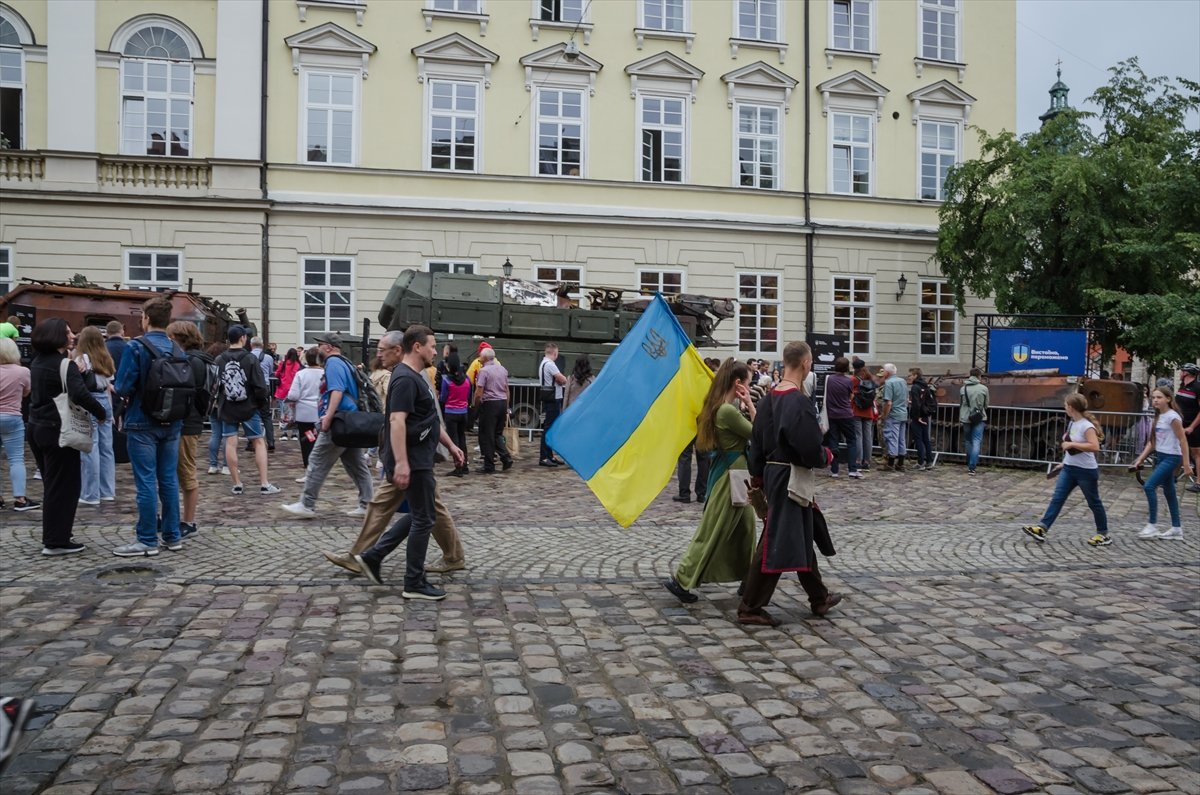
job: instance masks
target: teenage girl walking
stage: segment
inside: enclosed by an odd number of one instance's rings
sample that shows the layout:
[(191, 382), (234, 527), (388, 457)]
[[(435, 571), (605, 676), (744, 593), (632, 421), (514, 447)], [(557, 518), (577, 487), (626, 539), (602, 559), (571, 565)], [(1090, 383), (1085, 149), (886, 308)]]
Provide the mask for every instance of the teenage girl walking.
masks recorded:
[[(1193, 476), (1187, 440), (1183, 428), (1182, 418), (1176, 409), (1173, 390), (1168, 385), (1154, 388), (1151, 394), (1151, 402), (1155, 412), (1153, 435), (1131, 468), (1137, 470), (1153, 451), (1156, 457), (1155, 467), (1143, 486), (1148, 504), (1149, 522), (1137, 536), (1142, 539), (1158, 539), (1179, 540), (1183, 538), (1178, 497), (1176, 490), (1175, 472), (1182, 462), (1186, 475)], [(1171, 518), (1171, 528), (1160, 533), (1157, 528), (1158, 501), (1156, 492), (1160, 487), (1163, 491)]]
[(1064, 404), (1070, 423), (1061, 444), (1064, 453), (1054, 492), (1042, 518), (1037, 524), (1022, 527), (1022, 531), (1040, 543), (1045, 542), (1050, 528), (1060, 512), (1067, 497), (1077, 487), (1081, 490), (1094, 518), (1097, 533), (1088, 540), (1089, 545), (1096, 547), (1110, 545), (1106, 513), (1099, 494), (1099, 469), (1095, 454), (1099, 452), (1103, 434), (1097, 421), (1087, 410), (1087, 398), (1080, 393), (1068, 395)]

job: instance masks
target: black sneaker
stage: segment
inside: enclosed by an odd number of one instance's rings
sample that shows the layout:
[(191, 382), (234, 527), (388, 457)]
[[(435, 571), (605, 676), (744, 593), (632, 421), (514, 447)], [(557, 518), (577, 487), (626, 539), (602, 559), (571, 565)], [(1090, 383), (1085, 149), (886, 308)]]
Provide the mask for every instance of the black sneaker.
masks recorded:
[(432, 585), (426, 581), (417, 586), (413, 587), (406, 586), (401, 594), (403, 598), (433, 601), (440, 601), (446, 597), (445, 591)]
[(673, 496), (672, 499), (673, 501), (681, 503), (689, 503), (692, 501), (690, 495), (688, 496)]
[(664, 587), (683, 603), (693, 603), (698, 601), (699, 596), (683, 588), (673, 577), (663, 581)]
[(354, 554), (354, 558), (361, 568), (361, 573), (369, 579), (373, 584), (380, 585), (384, 584), (381, 578), (381, 561), (365, 557), (360, 554)]
[(44, 546), (42, 552), (42, 556), (62, 556), (81, 552), (86, 549), (84, 545), (74, 542), (70, 542), (66, 545)]
[(180, 522), (180, 531), (181, 539), (185, 539), (197, 533), (199, 529), (195, 523)]
[(21, 512), (35, 510), (41, 507), (41, 503), (27, 498), (21, 501), (14, 501), (13, 508), (14, 511)]
[(502, 461), (502, 471), (508, 471), (513, 467), (514, 463), (513, 458), (506, 461)]

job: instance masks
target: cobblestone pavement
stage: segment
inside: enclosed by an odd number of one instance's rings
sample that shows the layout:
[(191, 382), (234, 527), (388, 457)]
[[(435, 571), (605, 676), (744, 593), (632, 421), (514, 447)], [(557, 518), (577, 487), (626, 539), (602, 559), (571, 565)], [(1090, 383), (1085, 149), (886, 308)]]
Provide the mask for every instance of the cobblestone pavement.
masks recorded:
[[(116, 559), (108, 548), (131, 540), (132, 486), (122, 472), (117, 503), (81, 508), (75, 534), (89, 552), (64, 559), (39, 556), (40, 514), (0, 513), (0, 690), (35, 695), (41, 706), (0, 786), (3, 793), (297, 792), (566, 793), (1052, 793), (1200, 793), (1200, 523), (1195, 495), (1185, 496), (1184, 542), (1137, 541), (1146, 502), (1132, 477), (1109, 474), (1101, 485), (1116, 543), (1104, 549), (1087, 547), (1091, 516), (1076, 494), (1044, 546), (1025, 539), (1016, 526), (1037, 518), (1052, 487), (1039, 473), (987, 469), (969, 479), (960, 466), (822, 483), (822, 499), (840, 551), (822, 570), (846, 599), (826, 621), (812, 618), (794, 580), (783, 581), (772, 611), (786, 623), (776, 630), (734, 624), (735, 584), (703, 586), (699, 603), (683, 607), (660, 586), (692, 534), (700, 507), (671, 502), (673, 483), (629, 531), (619, 530), (572, 472), (537, 468), (527, 455), (510, 474), (438, 481), (460, 525), (471, 569), (441, 577), (450, 595), (440, 604), (404, 602), (395, 586), (368, 586), (323, 562), (319, 550), (346, 548), (360, 521), (342, 513), (355, 502), (345, 474), (332, 474), (316, 519), (305, 523), (277, 509), (298, 495), (299, 453), (281, 441), (271, 472), (284, 493), (273, 498), (229, 495), (227, 478), (204, 476), (199, 535), (182, 552), (145, 560)], [(385, 578), (400, 580), (400, 559), (385, 565)]]

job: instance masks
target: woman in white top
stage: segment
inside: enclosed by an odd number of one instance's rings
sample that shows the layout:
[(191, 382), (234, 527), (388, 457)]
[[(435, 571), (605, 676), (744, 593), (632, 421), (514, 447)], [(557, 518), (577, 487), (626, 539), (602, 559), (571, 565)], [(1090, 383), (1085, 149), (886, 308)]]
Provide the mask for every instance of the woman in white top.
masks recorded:
[(92, 418), (92, 451), (81, 455), (81, 483), (80, 504), (98, 506), (101, 501), (115, 500), (115, 461), (111, 396), (111, 382), (115, 375), (115, 364), (106, 347), (104, 338), (97, 327), (87, 326), (78, 334), (74, 351), (74, 361), (84, 376), (85, 385), (104, 409), (107, 417), (103, 422)]
[(1082, 491), (1094, 518), (1096, 533), (1087, 542), (1094, 547), (1111, 545), (1112, 541), (1108, 534), (1106, 513), (1099, 494), (1099, 469), (1095, 454), (1099, 451), (1103, 435), (1098, 423), (1088, 411), (1087, 397), (1076, 392), (1065, 399), (1064, 407), (1070, 422), (1061, 444), (1064, 453), (1053, 496), (1038, 524), (1024, 526), (1022, 530), (1040, 543), (1045, 542), (1050, 528), (1060, 512), (1067, 497), (1077, 487)]
[[(1155, 414), (1154, 430), (1153, 435), (1131, 468), (1137, 470), (1153, 451), (1156, 461), (1154, 469), (1144, 483), (1149, 512), (1149, 521), (1137, 537), (1145, 539), (1154, 538), (1176, 540), (1183, 539), (1179, 505), (1175, 482), (1175, 474), (1181, 463), (1188, 477), (1193, 475), (1188, 446), (1180, 414), (1176, 411), (1173, 388), (1161, 385), (1152, 391), (1151, 399)], [(1160, 533), (1156, 527), (1158, 508), (1156, 491), (1160, 488), (1164, 492), (1171, 518), (1171, 528)]]
[[(295, 421), (298, 432), (303, 464), (307, 468), (310, 454), (315, 444), (315, 428), (318, 421), (318, 403), (323, 372), (319, 359), (318, 349), (314, 347), (305, 351), (304, 355), (306, 367), (298, 371), (293, 379), (286, 398), (287, 401), (294, 403)], [(303, 482), (303, 477), (297, 478), (297, 482)]]

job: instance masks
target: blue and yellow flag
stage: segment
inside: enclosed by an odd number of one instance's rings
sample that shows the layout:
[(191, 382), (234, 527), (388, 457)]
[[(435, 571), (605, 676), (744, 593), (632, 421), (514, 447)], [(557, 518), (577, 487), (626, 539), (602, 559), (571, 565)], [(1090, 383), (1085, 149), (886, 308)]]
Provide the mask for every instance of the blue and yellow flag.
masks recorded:
[(713, 376), (661, 295), (656, 295), (644, 313), (607, 361), (596, 380), (553, 425), (546, 436), (551, 447), (582, 476), (599, 500), (622, 527), (629, 527), (670, 480), (680, 453), (696, 434), (696, 423)]

